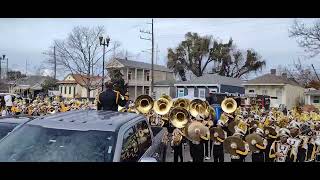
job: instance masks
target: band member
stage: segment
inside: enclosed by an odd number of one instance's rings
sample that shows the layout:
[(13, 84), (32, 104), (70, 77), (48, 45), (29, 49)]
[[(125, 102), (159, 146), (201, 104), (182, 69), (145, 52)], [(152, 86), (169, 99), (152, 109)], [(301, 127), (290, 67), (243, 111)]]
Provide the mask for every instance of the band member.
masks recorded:
[(287, 141), (290, 135), (290, 131), (289, 130), (285, 128), (281, 128), (279, 131), (279, 136), (280, 140), (278, 141), (274, 141), (271, 146), (269, 154), (270, 159), (274, 159), (274, 162), (292, 162), (294, 158), (294, 150), (291, 145)]
[(289, 127), (290, 133), (290, 137), (288, 138), (288, 142), (293, 148), (295, 157), (294, 157), (293, 161), (296, 162), (304, 162), (305, 160), (307, 148), (307, 143), (306, 145), (305, 139), (301, 139), (300, 134), (300, 125), (297, 121), (293, 120), (294, 121), (291, 121), (288, 127)]
[(266, 139), (262, 137), (265, 135), (264, 134), (264, 132), (261, 127), (257, 127), (259, 128), (256, 128), (255, 133), (258, 135), (263, 138), (263, 144), (264, 145), (261, 145), (254, 141), (255, 142), (249, 142), (247, 143), (252, 143), (252, 145), (254, 145), (257, 149), (257, 150), (252, 152), (252, 162), (265, 162), (265, 151), (268, 143)]
[(110, 81), (105, 83), (106, 90), (99, 94), (99, 96), (97, 104), (97, 109), (99, 110), (103, 110), (118, 111), (118, 107), (119, 105), (123, 107), (126, 105), (126, 101), (125, 96), (123, 99), (122, 96), (120, 93), (113, 90), (113, 85)]
[(242, 139), (245, 145), (245, 149), (246, 150), (242, 151), (238, 149), (237, 149), (236, 144), (231, 144), (232, 148), (237, 150), (236, 151), (237, 155), (231, 155), (231, 162), (244, 162), (247, 155), (249, 151), (249, 144), (244, 141), (244, 137), (247, 131), (246, 123), (242, 121), (240, 121), (236, 127), (235, 125), (235, 133), (232, 135), (238, 137)]
[(183, 137), (181, 133), (180, 134), (180, 130), (176, 128), (176, 130), (175, 128), (172, 134), (171, 147), (173, 148), (174, 152), (174, 162), (178, 162), (178, 158), (180, 158), (180, 162), (183, 162), (183, 150), (182, 141)]
[[(224, 162), (224, 153), (223, 144), (224, 140), (227, 136), (227, 134), (224, 130), (225, 138), (220, 138), (218, 134), (218, 133), (215, 132), (214, 135), (213, 146), (212, 153), (214, 161), (215, 162)], [(225, 123), (221, 120), (218, 120), (217, 125), (217, 127), (222, 129)]]

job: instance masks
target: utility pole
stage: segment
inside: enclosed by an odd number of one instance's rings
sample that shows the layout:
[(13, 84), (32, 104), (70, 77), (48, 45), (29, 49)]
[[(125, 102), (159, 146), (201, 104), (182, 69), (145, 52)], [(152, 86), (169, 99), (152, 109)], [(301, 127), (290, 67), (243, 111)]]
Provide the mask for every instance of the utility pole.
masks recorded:
[(56, 58), (56, 50), (54, 45), (54, 79), (56, 79), (57, 63)]
[(8, 57), (6, 60), (6, 66), (7, 64), (6, 71), (6, 79), (8, 79), (8, 74), (9, 76), (8, 71)]
[(314, 71), (318, 80), (319, 82), (320, 80), (316, 71), (313, 65), (314, 64), (311, 64)]
[(26, 70), (26, 77), (27, 75), (27, 64), (28, 66), (27, 62), (28, 60), (26, 58), (26, 68), (25, 66)]
[(152, 53), (151, 62), (151, 86), (150, 90), (151, 88), (151, 94), (153, 98), (154, 94), (154, 90), (153, 92), (154, 82), (154, 27), (153, 18), (151, 22), (152, 23), (148, 23), (146, 24), (151, 24), (151, 32), (147, 31), (144, 31), (140, 30), (141, 33), (143, 33), (151, 35), (151, 39), (149, 38), (144, 38), (140, 36), (140, 39), (151, 41), (152, 45), (151, 52), (152, 50), (151, 55)]

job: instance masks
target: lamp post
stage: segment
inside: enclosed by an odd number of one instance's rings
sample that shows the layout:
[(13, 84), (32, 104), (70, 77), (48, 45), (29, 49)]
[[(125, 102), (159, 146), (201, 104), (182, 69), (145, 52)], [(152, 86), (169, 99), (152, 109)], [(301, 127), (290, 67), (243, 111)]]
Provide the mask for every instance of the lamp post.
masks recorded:
[(2, 60), (5, 61), (5, 59), (6, 55), (2, 55), (2, 57), (0, 57), (0, 79), (2, 79), (2, 67), (1, 66)]
[(105, 69), (104, 65), (105, 67), (105, 46), (107, 46), (108, 48), (110, 40), (109, 36), (108, 36), (105, 38), (102, 36), (99, 37), (100, 45), (101, 46), (103, 46), (103, 61), (102, 68), (103, 66), (102, 77), (102, 92), (104, 88), (104, 78), (105, 74), (104, 73)]

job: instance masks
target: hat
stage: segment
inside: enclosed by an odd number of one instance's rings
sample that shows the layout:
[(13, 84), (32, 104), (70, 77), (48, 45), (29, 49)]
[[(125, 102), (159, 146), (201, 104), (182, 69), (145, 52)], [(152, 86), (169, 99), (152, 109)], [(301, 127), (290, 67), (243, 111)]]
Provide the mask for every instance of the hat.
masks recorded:
[(288, 126), (289, 129), (294, 128), (300, 129), (300, 124), (296, 121), (294, 120), (290, 122)]
[(264, 133), (263, 129), (258, 127), (259, 128), (256, 128), (255, 132), (260, 135), (263, 135)]
[(278, 133), (278, 136), (281, 137), (290, 137), (290, 131), (286, 128), (281, 128)]
[(247, 125), (244, 121), (240, 120), (236, 126), (234, 128), (236, 133), (246, 134), (247, 130)]
[(255, 121), (256, 120), (260, 120), (260, 116), (256, 114), (254, 116)]

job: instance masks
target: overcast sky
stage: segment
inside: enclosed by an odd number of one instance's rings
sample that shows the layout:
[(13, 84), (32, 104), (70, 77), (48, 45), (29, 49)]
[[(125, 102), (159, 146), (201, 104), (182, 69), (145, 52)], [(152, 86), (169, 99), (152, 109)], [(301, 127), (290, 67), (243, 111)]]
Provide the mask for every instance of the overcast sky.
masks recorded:
[[(150, 54), (141, 51), (151, 49), (151, 42), (139, 39), (140, 35), (145, 36), (138, 31), (143, 30), (150, 30), (151, 26), (147, 24), (152, 19), (125, 19), (121, 18), (117, 19), (96, 18), (80, 19), (64, 18), (66, 19), (49, 18), (43, 18), (39, 19), (0, 19), (0, 55), (6, 54), (9, 59), (9, 68), (26, 72), (26, 60), (28, 60), (28, 73), (34, 73), (35, 67), (48, 57), (42, 53), (52, 44), (53, 40), (66, 38), (74, 26), (96, 26), (101, 25), (105, 26), (106, 34), (110, 36), (111, 41), (117, 41), (121, 42), (121, 49), (126, 49), (131, 53), (137, 55), (131, 58), (134, 60), (150, 62)], [(167, 49), (176, 47), (179, 42), (184, 39), (184, 34), (190, 31), (199, 33), (202, 35), (211, 35), (215, 38), (218, 38), (225, 42), (232, 37), (238, 48), (243, 49), (253, 48), (266, 60), (267, 65), (263, 73), (269, 72), (269, 68), (275, 68), (279, 65), (291, 64), (292, 61), (304, 55), (303, 49), (299, 48), (295, 40), (288, 37), (288, 29), (292, 24), (294, 19), (286, 19), (280, 18), (270, 19), (238, 18), (218, 19), (214, 18), (208, 19), (154, 19), (155, 42), (159, 49), (157, 63), (164, 65), (166, 62), (166, 57)], [(307, 64), (313, 64), (320, 69), (320, 61), (315, 58), (304, 61)], [(300, 19), (307, 23), (311, 23), (316, 19)]]

